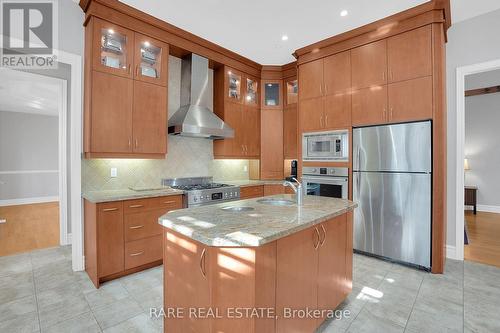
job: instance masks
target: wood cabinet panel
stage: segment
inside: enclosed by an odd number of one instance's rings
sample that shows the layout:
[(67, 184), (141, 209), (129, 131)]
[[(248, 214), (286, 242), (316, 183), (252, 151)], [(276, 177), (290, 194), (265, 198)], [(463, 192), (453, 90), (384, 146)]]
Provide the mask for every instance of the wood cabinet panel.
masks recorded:
[(283, 112), (283, 135), (284, 157), (286, 159), (298, 159), (298, 121), (297, 104), (286, 107)]
[(300, 99), (299, 106), (299, 110), (300, 114), (299, 118), (302, 132), (312, 131), (315, 130), (319, 130), (323, 128), (324, 101), (322, 97), (318, 97), (320, 98), (316, 98), (305, 100)]
[(267, 196), (279, 194), (284, 194), (285, 192), (285, 187), (281, 184), (267, 184), (265, 185), (264, 186), (264, 196)]
[(427, 77), (390, 84), (388, 88), (389, 110), (389, 122), (400, 122), (431, 119), (432, 115), (433, 106), (432, 77)]
[[(164, 263), (164, 286), (169, 286), (164, 288), (164, 306), (171, 308), (202, 308), (209, 309), (211, 302), (209, 277), (211, 273), (209, 269), (210, 265), (205, 264), (211, 260), (206, 256), (210, 256), (209, 249), (202, 244), (188, 238), (172, 232), (168, 231), (164, 233), (164, 257), (167, 258)], [(211, 332), (211, 326), (210, 319), (198, 319), (186, 315), (184, 318), (171, 318), (165, 317), (164, 326), (169, 328), (170, 332), (186, 332), (207, 333)]]
[(332, 95), (325, 96), (324, 108), (325, 112), (324, 120), (325, 118), (324, 124), (326, 129), (347, 128), (351, 127), (351, 94), (348, 90), (343, 92), (338, 92)]
[(108, 203), (98, 204), (97, 233), (98, 253), (97, 251), (98, 261), (98, 276), (102, 277), (117, 273), (124, 270), (124, 236), (123, 213), (123, 202), (112, 202)]
[(324, 223), (318, 228), (322, 237), (318, 251), (319, 258), (318, 261), (318, 309), (335, 309), (341, 303), (344, 298), (346, 271), (346, 216), (345, 214)]
[(381, 124), (386, 123), (387, 115), (387, 86), (379, 86), (353, 91), (352, 96), (352, 125), (357, 126), (377, 124)]
[(311, 98), (319, 97), (323, 95), (323, 59), (319, 59), (314, 61), (303, 64), (299, 67), (299, 78), (300, 82), (299, 86), (299, 92), (300, 100), (303, 100)]
[(388, 83), (387, 82), (387, 43), (385, 39), (365, 45), (364, 46), (358, 47), (351, 50), (352, 80), (352, 89), (359, 89)]
[(249, 186), (241, 187), (240, 190), (240, 198), (243, 199), (247, 199), (260, 197), (264, 196), (264, 186), (262, 185), (258, 185), (256, 186)]
[[(167, 86), (168, 80), (168, 66), (169, 46), (165, 43), (139, 33), (135, 33), (134, 60), (134, 79), (163, 86)], [(144, 57), (144, 52), (148, 52), (149, 57)], [(146, 58), (148, 60), (142, 60)], [(150, 75), (146, 75), (147, 72)]]
[[(318, 230), (314, 227), (288, 236), (277, 241), (277, 246), (276, 307), (277, 314), (282, 314), (284, 308), (301, 309), (308, 307), (312, 309), (317, 307), (318, 287), (317, 281), (318, 267), (318, 255), (314, 245), (319, 241)], [(277, 319), (276, 325), (276, 331), (285, 333), (294, 332), (314, 332), (317, 323), (316, 319), (298, 318), (294, 318), (286, 319), (282, 317)]]
[(261, 159), (260, 163), (261, 179), (283, 179), (284, 166), (283, 161), (283, 110), (265, 109), (261, 109), (261, 138), (262, 142), (261, 147)]
[(160, 234), (152, 237), (137, 240), (125, 243), (125, 269), (129, 269), (133, 268), (149, 263), (163, 259), (162, 246), (162, 236), (160, 232)]
[(324, 85), (325, 95), (335, 94), (335, 93), (348, 91), (351, 87), (351, 74), (350, 51), (346, 51), (324, 58)]
[(91, 148), (92, 152), (106, 153), (111, 152), (128, 153), (132, 152), (132, 110), (133, 80), (115, 75), (94, 71), (92, 74), (92, 89), (91, 137)]
[(248, 158), (259, 158), (260, 154), (260, 111), (258, 108), (250, 107), (244, 107), (243, 122), (242, 122), (244, 133), (243, 135), (244, 153)]
[(431, 26), (429, 25), (413, 30), (389, 38), (387, 39), (388, 57), (389, 82), (395, 82), (432, 75), (432, 40)]
[(143, 212), (131, 213), (125, 215), (124, 220), (124, 229), (125, 241), (128, 242), (145, 238), (157, 235), (161, 235), (163, 228), (159, 223), (158, 225), (158, 219), (167, 212), (165, 209), (158, 209), (154, 210), (148, 210)]
[(165, 87), (138, 81), (134, 81), (133, 116), (132, 128), (133, 138), (133, 151), (137, 153), (148, 153), (167, 154), (167, 115), (168, 111), (167, 100), (167, 90)]
[(351, 211), (346, 214), (346, 242), (347, 240), (346, 247), (346, 273), (344, 286), (343, 291), (345, 297), (352, 291), (353, 281), (353, 222), (353, 212)]

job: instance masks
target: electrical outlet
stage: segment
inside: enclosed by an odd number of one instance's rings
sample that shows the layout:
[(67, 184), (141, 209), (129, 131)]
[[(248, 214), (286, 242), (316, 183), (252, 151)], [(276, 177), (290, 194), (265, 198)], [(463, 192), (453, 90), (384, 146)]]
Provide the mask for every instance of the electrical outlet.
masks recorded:
[(8, 222), (6, 221), (8, 220), (1, 218), (0, 218), (0, 224)]
[(117, 177), (117, 168), (114, 168), (114, 167), (110, 169), (110, 176), (113, 178)]
[(244, 165), (243, 167), (243, 171), (246, 172), (248, 171), (248, 166)]

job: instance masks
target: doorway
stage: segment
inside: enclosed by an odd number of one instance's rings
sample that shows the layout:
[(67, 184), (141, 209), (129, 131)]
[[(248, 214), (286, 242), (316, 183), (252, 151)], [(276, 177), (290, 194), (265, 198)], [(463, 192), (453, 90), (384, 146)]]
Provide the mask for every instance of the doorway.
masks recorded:
[(2, 69), (0, 73), (1, 78), (0, 83), (0, 220), (0, 256), (16, 254), (55, 246), (68, 244), (67, 219), (67, 172), (66, 141), (67, 88), (65, 80), (16, 70)]
[(500, 198), (497, 194), (500, 187), (500, 178), (496, 169), (500, 161), (498, 147), (500, 136), (497, 125), (500, 120), (498, 109), (500, 102), (500, 60), (457, 68), (457, 157), (456, 164), (457, 170), (456, 177), (457, 189), (456, 214), (457, 218), (456, 225), (457, 259), (462, 259), (500, 267)]

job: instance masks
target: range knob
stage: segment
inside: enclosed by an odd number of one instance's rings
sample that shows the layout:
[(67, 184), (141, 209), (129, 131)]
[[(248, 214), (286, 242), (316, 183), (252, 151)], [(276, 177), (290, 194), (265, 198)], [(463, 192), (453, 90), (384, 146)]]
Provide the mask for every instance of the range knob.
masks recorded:
[(198, 200), (198, 198), (196, 196), (193, 198), (194, 202), (197, 202)]
[(315, 172), (316, 174), (317, 170), (316, 168), (312, 168), (311, 170), (314, 174)]

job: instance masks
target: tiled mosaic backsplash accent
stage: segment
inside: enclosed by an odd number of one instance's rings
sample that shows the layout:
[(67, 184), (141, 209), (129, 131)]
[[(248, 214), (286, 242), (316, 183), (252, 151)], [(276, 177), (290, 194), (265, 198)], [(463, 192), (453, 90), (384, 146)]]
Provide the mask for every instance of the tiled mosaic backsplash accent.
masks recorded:
[[(167, 158), (163, 160), (129, 159), (86, 159), (82, 161), (82, 191), (125, 189), (129, 187), (158, 187), (162, 178), (190, 177), (201, 176), (212, 176), (217, 180), (241, 180), (248, 179), (248, 160), (213, 160), (212, 140), (172, 136), (169, 136)], [(117, 178), (110, 178), (110, 171), (111, 167), (116, 167), (118, 174)]]

